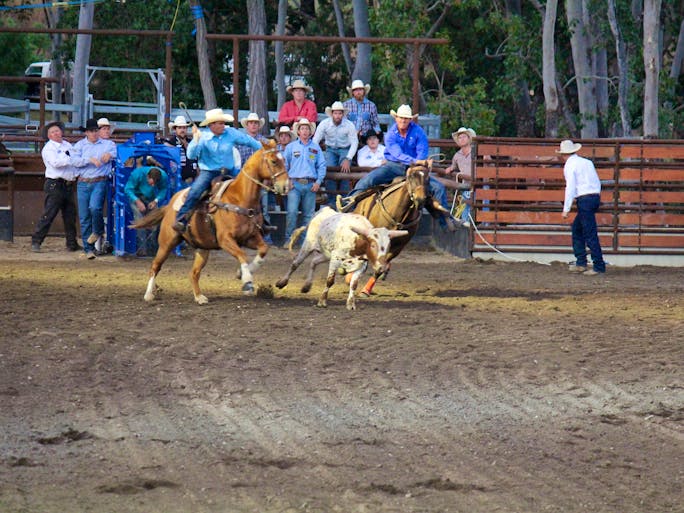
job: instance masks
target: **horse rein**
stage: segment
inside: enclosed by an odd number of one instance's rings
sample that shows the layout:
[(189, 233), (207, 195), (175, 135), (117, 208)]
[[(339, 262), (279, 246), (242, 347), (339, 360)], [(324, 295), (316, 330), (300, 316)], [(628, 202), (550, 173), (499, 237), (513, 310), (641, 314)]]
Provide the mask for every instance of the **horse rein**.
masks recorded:
[[(265, 150), (264, 148), (262, 156), (262, 162), (265, 161), (269, 171), (270, 177), (271, 182), (274, 183), (276, 178), (281, 175), (288, 172), (285, 170), (277, 172), (273, 172), (273, 166), (270, 160), (266, 160), (266, 154), (280, 152), (276, 149)], [(272, 193), (277, 194), (274, 186), (269, 186), (258, 180), (246, 173), (243, 175), (259, 186), (263, 188)]]

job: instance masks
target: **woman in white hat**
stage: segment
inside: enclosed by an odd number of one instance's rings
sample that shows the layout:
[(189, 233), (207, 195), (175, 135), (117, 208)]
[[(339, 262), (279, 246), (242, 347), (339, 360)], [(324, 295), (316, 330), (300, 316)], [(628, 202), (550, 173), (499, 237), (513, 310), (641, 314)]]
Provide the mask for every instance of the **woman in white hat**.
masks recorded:
[[(472, 144), (472, 138), (476, 136), (476, 132), (471, 128), (461, 127), (456, 131), (451, 134), (459, 149), (453, 157), (451, 166), (447, 167), (445, 171), (448, 174), (455, 173), (455, 178), (468, 186), (472, 180), (472, 156), (471, 152)], [(473, 199), (472, 189), (460, 190), (461, 197), (464, 204), (460, 216), (464, 226), (470, 226), (469, 219), (471, 212), (471, 203)]]
[(208, 127), (208, 131), (201, 132), (197, 126), (193, 125), (192, 130), (193, 136), (192, 141), (188, 144), (187, 153), (188, 158), (197, 160), (200, 173), (191, 186), (187, 196), (185, 202), (177, 214), (174, 229), (183, 234), (186, 230), (190, 212), (195, 206), (204, 190), (208, 189), (213, 179), (222, 175), (230, 175), (234, 173), (235, 163), (233, 150), (236, 144), (243, 144), (258, 150), (263, 146), (250, 136), (226, 125), (233, 121), (233, 117), (223, 113), (222, 108), (210, 109), (205, 114), (205, 118), (199, 125), (203, 127)]
[(314, 102), (306, 98), (307, 93), (311, 93), (313, 91), (311, 87), (305, 84), (303, 80), (297, 79), (286, 89), (288, 93), (292, 95), (293, 99), (284, 103), (280, 110), (278, 118), (279, 123), (291, 126), (298, 120), (303, 117), (314, 123), (317, 121), (317, 108)]
[(187, 131), (189, 124), (183, 115), (178, 115), (174, 120), (168, 124), (171, 134), (163, 141), (166, 145), (179, 148), (180, 152), (181, 166), (181, 178), (184, 183), (190, 184), (196, 177), (198, 173), (197, 161), (187, 158), (187, 147), (191, 139), (188, 135)]
[[(603, 257), (598, 235), (595, 215), (600, 206), (601, 183), (594, 165), (591, 160), (581, 157), (576, 154), (583, 145), (564, 139), (560, 144), (560, 148), (556, 152), (565, 161), (564, 170), (564, 175), (566, 183), (564, 203), (562, 213), (563, 219), (568, 218), (573, 201), (577, 203), (577, 214), (572, 224), (572, 240), (573, 250), (576, 260), (569, 268), (570, 272), (577, 272), (592, 276), (605, 273), (606, 267)], [(586, 250), (589, 246), (594, 270), (588, 270)]]
[(351, 87), (346, 87), (351, 97), (351, 98), (344, 102), (344, 106), (348, 111), (347, 117), (355, 126), (356, 130), (360, 137), (364, 136), (371, 130), (379, 133), (381, 131), (377, 107), (375, 103), (369, 100), (367, 96), (371, 86), (363, 83), (363, 81), (357, 79), (352, 82)]

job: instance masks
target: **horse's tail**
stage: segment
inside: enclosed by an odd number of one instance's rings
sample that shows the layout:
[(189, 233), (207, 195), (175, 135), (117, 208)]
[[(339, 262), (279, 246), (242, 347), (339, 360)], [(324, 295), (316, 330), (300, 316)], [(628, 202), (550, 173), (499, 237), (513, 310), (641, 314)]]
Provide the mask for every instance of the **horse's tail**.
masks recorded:
[(139, 229), (144, 228), (150, 228), (160, 224), (162, 221), (168, 207), (168, 204), (167, 206), (160, 208), (155, 209), (140, 219), (132, 223), (129, 228)]
[(303, 226), (296, 229), (291, 236), (288, 247), (289, 251), (292, 251), (294, 246), (296, 242), (304, 231), (306, 230), (307, 226)]

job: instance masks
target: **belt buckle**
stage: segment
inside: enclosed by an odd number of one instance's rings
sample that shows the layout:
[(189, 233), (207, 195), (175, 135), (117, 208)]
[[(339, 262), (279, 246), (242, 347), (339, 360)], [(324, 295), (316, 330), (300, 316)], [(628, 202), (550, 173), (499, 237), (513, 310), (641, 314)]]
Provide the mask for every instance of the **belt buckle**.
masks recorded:
[(296, 181), (301, 184), (307, 185), (309, 182), (307, 178), (296, 178)]

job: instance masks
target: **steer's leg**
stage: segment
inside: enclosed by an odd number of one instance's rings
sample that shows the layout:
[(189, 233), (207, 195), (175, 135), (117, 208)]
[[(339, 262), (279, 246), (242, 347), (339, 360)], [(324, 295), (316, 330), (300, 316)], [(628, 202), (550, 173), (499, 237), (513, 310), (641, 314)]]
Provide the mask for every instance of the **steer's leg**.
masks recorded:
[(276, 282), (276, 287), (281, 289), (285, 287), (288, 283), (291, 276), (294, 272), (301, 264), (314, 250), (305, 242), (302, 247), (292, 262), (289, 269), (286, 273), (281, 279)]
[(326, 286), (316, 306), (325, 308), (327, 305), (328, 292), (334, 283), (337, 270), (341, 266), (341, 261), (334, 259), (330, 261), (328, 273), (326, 281)]
[(312, 260), (305, 282), (300, 291), (307, 294), (310, 290), (312, 285), (314, 272), (317, 265), (328, 260), (322, 253), (317, 252)]
[(365, 266), (362, 267), (353, 272), (351, 276), (348, 298), (347, 297), (346, 308), (349, 310), (356, 310), (355, 301), (355, 293), (360, 277), (364, 273)]

